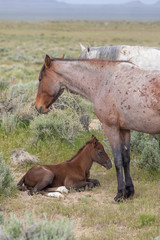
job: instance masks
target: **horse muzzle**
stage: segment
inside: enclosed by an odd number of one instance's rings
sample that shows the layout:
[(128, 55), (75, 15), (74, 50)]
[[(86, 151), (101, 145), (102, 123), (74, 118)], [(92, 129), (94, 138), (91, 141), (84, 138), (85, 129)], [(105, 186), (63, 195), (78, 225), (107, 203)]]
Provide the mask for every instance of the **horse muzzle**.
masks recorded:
[(41, 114), (45, 114), (49, 112), (49, 109), (45, 108), (42, 106), (39, 107), (35, 106), (36, 110)]
[(111, 169), (113, 164), (112, 165), (112, 160), (111, 162), (106, 164), (106, 166), (105, 166), (107, 170)]

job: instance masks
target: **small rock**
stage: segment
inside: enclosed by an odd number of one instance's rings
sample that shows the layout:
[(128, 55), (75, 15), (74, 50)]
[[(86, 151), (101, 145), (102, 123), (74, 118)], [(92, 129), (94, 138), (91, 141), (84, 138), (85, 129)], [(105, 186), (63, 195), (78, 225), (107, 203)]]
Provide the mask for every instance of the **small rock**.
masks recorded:
[(99, 120), (97, 119), (93, 119), (89, 125), (89, 130), (97, 130), (101, 129), (101, 124)]
[(10, 158), (11, 164), (14, 165), (20, 165), (22, 166), (28, 163), (37, 163), (39, 161), (38, 157), (30, 154), (22, 148), (18, 149), (16, 149), (12, 150), (12, 154), (13, 153), (11, 157)]

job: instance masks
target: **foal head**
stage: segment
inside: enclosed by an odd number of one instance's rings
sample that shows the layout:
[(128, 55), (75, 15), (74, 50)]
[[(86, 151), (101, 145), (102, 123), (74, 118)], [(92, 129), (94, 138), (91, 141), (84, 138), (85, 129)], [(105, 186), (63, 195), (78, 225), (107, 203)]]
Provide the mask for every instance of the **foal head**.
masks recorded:
[(97, 140), (95, 136), (92, 135), (92, 139), (91, 142), (92, 146), (91, 151), (91, 156), (94, 162), (96, 162), (101, 165), (105, 167), (107, 169), (113, 168), (112, 167), (112, 162), (109, 157), (107, 153), (106, 153), (102, 144)]

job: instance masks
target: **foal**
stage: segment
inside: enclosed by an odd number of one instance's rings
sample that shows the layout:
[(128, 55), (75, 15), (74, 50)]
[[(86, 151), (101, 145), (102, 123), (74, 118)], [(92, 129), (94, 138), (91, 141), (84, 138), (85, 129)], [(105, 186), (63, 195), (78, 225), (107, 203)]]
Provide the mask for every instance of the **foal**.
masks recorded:
[(92, 136), (91, 140), (85, 143), (71, 159), (65, 162), (59, 164), (53, 165), (37, 165), (28, 170), (26, 174), (22, 178), (17, 185), (21, 191), (23, 183), (25, 187), (30, 190), (28, 194), (33, 196), (33, 193), (40, 192), (43, 190), (47, 190), (47, 188), (51, 187), (55, 187), (64, 186), (68, 189), (72, 188), (78, 190), (87, 187), (92, 188), (95, 186), (100, 184), (97, 179), (89, 179), (90, 173), (90, 169), (93, 163), (96, 162), (108, 169), (112, 168), (112, 163), (108, 155), (105, 151), (103, 145), (95, 138), (97, 137)]

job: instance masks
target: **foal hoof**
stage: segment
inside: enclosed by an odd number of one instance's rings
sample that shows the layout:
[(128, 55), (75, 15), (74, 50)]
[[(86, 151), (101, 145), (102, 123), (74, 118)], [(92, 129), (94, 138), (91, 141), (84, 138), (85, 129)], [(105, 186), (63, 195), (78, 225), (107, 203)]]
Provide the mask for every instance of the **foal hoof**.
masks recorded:
[(127, 186), (125, 187), (124, 198), (126, 199), (132, 197), (134, 194), (134, 186), (133, 185), (131, 186)]
[(28, 190), (28, 195), (31, 196), (33, 196), (33, 191), (31, 189), (29, 192)]
[(88, 185), (88, 189), (90, 189), (94, 188), (94, 185), (91, 181)]
[(100, 184), (99, 180), (95, 179), (93, 182), (95, 188), (95, 186), (100, 186)]

